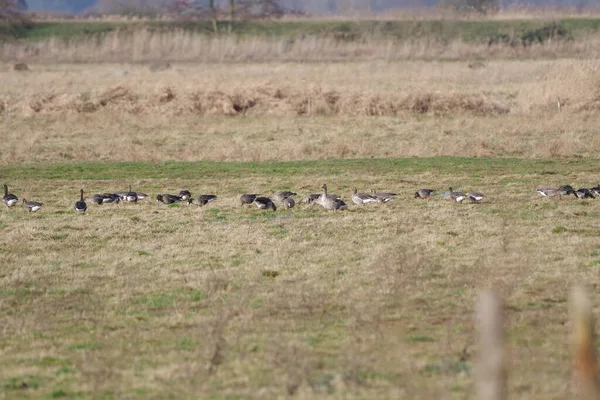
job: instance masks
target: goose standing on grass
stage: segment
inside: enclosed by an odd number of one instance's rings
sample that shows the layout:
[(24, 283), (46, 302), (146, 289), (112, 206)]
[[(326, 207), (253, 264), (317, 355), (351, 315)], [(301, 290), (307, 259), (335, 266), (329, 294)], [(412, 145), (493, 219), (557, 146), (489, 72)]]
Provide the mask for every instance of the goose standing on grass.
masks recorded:
[(467, 195), (469, 199), (470, 199), (472, 203), (479, 203), (486, 197), (483, 193), (474, 191), (475, 192), (471, 192)]
[(80, 200), (76, 202), (74, 207), (75, 211), (80, 212), (85, 212), (87, 209), (87, 205), (85, 201), (84, 200), (84, 191), (82, 188), (80, 191)]
[(179, 192), (179, 196), (181, 199), (183, 201), (191, 199), (192, 196), (190, 191), (184, 189)]
[(460, 203), (468, 197), (464, 194), (465, 193), (453, 191), (453, 188), (451, 187), (449, 188), (450, 194), (450, 196), (451, 200), (456, 202)]
[(591, 190), (586, 188), (581, 188), (576, 191), (574, 191), (575, 196), (580, 199), (590, 198), (595, 199), (595, 197)]
[(377, 198), (380, 203), (386, 203), (392, 200), (396, 195), (397, 197), (397, 193), (383, 192), (377, 192), (376, 188), (371, 190), (373, 196)]
[(29, 212), (35, 212), (41, 209), (43, 205), (43, 204), (38, 202), (32, 201), (28, 201), (25, 199), (23, 199), (23, 208)]
[(255, 200), (258, 196), (258, 194), (244, 194), (240, 196), (240, 200), (241, 206), (253, 204)]
[(15, 206), (18, 202), (18, 197), (15, 195), (8, 192), (8, 188), (6, 184), (4, 186), (4, 191), (3, 202), (7, 207), (11, 207)]
[(279, 191), (275, 193), (273, 197), (273, 200), (277, 202), (282, 202), (287, 198), (291, 196), (295, 196), (298, 194), (297, 193), (289, 191)]
[(217, 199), (217, 196), (212, 194), (207, 194), (203, 195), (199, 195), (193, 198), (188, 198), (188, 204), (192, 205), (203, 206)]
[(346, 203), (340, 199), (328, 194), (327, 186), (325, 183), (320, 186), (323, 190), (322, 194), (315, 202), (319, 204), (323, 207), (328, 210), (343, 210), (347, 209)]
[(290, 197), (286, 197), (283, 201), (284, 206), (286, 209), (290, 209), (294, 207), (295, 205), (295, 201), (293, 198), (293, 196), (288, 196)]
[(254, 201), (254, 204), (260, 209), (271, 209), (275, 212), (277, 208), (275, 204), (270, 198), (264, 197), (256, 197)]
[(358, 205), (362, 205), (370, 203), (376, 203), (380, 202), (379, 200), (376, 196), (364, 193), (358, 193), (357, 188), (353, 188), (352, 193), (352, 201), (356, 204)]
[(156, 200), (165, 204), (171, 204), (176, 203), (181, 201), (180, 197), (176, 195), (166, 194), (161, 194), (156, 197)]
[(415, 192), (414, 197), (415, 198), (425, 199), (430, 200), (432, 195), (435, 191), (436, 190), (422, 188)]

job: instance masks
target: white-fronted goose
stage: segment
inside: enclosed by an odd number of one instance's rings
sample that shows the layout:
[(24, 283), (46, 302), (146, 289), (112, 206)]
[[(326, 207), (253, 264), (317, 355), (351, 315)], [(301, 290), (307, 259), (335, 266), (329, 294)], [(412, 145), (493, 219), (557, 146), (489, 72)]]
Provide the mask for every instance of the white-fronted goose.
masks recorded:
[(191, 199), (192, 195), (190, 191), (184, 189), (179, 192), (179, 196), (183, 202), (184, 201), (190, 199)]
[(397, 193), (383, 192), (377, 192), (376, 188), (371, 190), (373, 196), (374, 196), (378, 199), (380, 203), (386, 203), (392, 200), (396, 195), (397, 197)]
[(414, 198), (427, 199), (427, 200), (431, 199), (432, 194), (436, 191), (435, 190), (422, 188), (415, 192)]
[(23, 207), (29, 212), (35, 212), (41, 209), (43, 205), (43, 204), (38, 202), (32, 201), (28, 201), (25, 199), (23, 199)]
[(290, 209), (294, 207), (295, 205), (295, 201), (293, 198), (293, 196), (289, 196), (284, 199), (283, 202), (285, 208)]
[(273, 197), (273, 200), (277, 202), (282, 202), (288, 197), (297, 195), (298, 194), (290, 191), (279, 191), (275, 193)]
[(208, 194), (204, 194), (206, 195), (199, 195), (193, 198), (189, 198), (188, 200), (188, 204), (200, 206), (203, 206), (217, 199), (217, 195)]
[(85, 212), (87, 209), (87, 205), (85, 201), (84, 200), (84, 191), (82, 188), (80, 191), (80, 200), (76, 202), (74, 207), (75, 211), (80, 212)]
[(260, 209), (271, 209), (275, 212), (277, 208), (275, 204), (270, 198), (264, 197), (256, 197), (254, 200), (254, 204)]
[(468, 196), (472, 203), (478, 203), (482, 201), (485, 197), (485, 196), (483, 193), (474, 191), (469, 193)]
[(576, 197), (581, 199), (590, 198), (595, 199), (595, 197), (591, 190), (586, 188), (581, 188), (576, 191), (574, 191), (574, 193)]
[(3, 202), (7, 207), (11, 207), (15, 206), (18, 202), (18, 197), (15, 195), (8, 192), (8, 189), (7, 185), (4, 185), (4, 191)]
[(255, 200), (258, 196), (258, 194), (244, 194), (240, 196), (240, 200), (241, 206), (253, 204)]
[(328, 189), (325, 183), (320, 186), (323, 190), (322, 194), (315, 202), (319, 204), (328, 210), (343, 210), (347, 208), (346, 203), (340, 199), (327, 194)]
[(353, 188), (352, 193), (352, 200), (355, 204), (360, 205), (362, 205), (370, 203), (376, 203), (380, 202), (378, 198), (374, 195), (372, 195), (364, 193), (359, 193), (357, 192), (357, 188)]
[(165, 204), (171, 204), (182, 201), (180, 197), (176, 195), (166, 194), (161, 194), (156, 197), (156, 200)]
[(452, 201), (459, 202), (459, 203), (466, 199), (467, 197), (464, 193), (460, 192), (454, 191), (452, 187), (449, 188), (450, 193), (450, 197)]

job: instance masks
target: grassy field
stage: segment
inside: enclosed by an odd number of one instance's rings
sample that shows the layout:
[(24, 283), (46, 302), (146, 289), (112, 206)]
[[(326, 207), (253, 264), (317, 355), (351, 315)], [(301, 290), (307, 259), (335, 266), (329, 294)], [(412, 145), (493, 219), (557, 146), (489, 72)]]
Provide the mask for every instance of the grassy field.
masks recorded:
[[(1, 318), (0, 389), (6, 398), (274, 398), (295, 395), (308, 398), (467, 398), (472, 391), (474, 344), (471, 312), (478, 287), (497, 286), (506, 299), (510, 365), (510, 394), (525, 398), (569, 398), (569, 356), (566, 299), (571, 283), (584, 282), (595, 287), (598, 283), (599, 204), (595, 200), (541, 199), (535, 192), (535, 187), (568, 183), (578, 186), (597, 184), (600, 167), (595, 159), (535, 160), (438, 157), (434, 158), (310, 161), (279, 163), (210, 163), (206, 162), (38, 164), (0, 167), (0, 174), (18, 196), (45, 202), (38, 214), (28, 214), (20, 208), (1, 210), (2, 252), (0, 307)], [(239, 207), (237, 197), (244, 192), (268, 193), (289, 188), (303, 194), (317, 191), (322, 181), (347, 200), (352, 186), (398, 191), (397, 201), (384, 205), (357, 207), (335, 214), (307, 205), (274, 213)], [(153, 195), (188, 188), (197, 193), (216, 193), (220, 199), (204, 208), (161, 205), (149, 198), (137, 204), (92, 206), (84, 216), (71, 210), (80, 186), (90, 193), (123, 189), (127, 184)], [(448, 186), (485, 191), (489, 200), (482, 204), (453, 204), (444, 197), (422, 202), (411, 197), (416, 188), (431, 187), (444, 191)]]

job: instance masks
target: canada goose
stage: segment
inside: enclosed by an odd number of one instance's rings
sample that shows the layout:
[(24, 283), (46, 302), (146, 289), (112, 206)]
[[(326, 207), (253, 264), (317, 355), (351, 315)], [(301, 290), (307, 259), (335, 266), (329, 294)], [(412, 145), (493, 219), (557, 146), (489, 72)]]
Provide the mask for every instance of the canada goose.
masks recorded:
[(485, 196), (483, 193), (479, 192), (470, 192), (468, 195), (468, 197), (471, 201), (473, 203), (478, 203), (482, 201), (485, 197)]
[(190, 191), (184, 189), (179, 192), (179, 196), (183, 202), (184, 201), (190, 199), (192, 196)]
[(275, 193), (273, 197), (273, 200), (277, 202), (282, 202), (288, 197), (297, 195), (298, 194), (290, 191), (279, 191)]
[(240, 200), (241, 206), (245, 205), (249, 205), (253, 204), (253, 203), (258, 196), (257, 194), (244, 194), (240, 196)]
[(217, 195), (208, 194), (206, 195), (199, 195), (193, 198), (189, 198), (188, 200), (188, 204), (200, 206), (203, 206), (217, 199)]
[(82, 188), (80, 191), (80, 200), (76, 202), (74, 207), (75, 211), (80, 212), (85, 212), (87, 209), (87, 205), (84, 200), (83, 193), (84, 195), (84, 191)]
[(372, 195), (376, 197), (380, 203), (385, 203), (390, 201), (397, 195), (396, 193), (382, 192), (377, 192), (375, 188), (371, 190)]
[(16, 205), (18, 201), (18, 197), (14, 194), (8, 193), (8, 189), (7, 185), (4, 185), (4, 190), (3, 203), (8, 207), (12, 207)]
[(591, 190), (586, 188), (581, 188), (576, 191), (574, 191), (575, 196), (578, 198), (583, 199), (588, 198), (592, 198), (594, 199), (595, 197)]
[(357, 192), (357, 188), (353, 188), (352, 193), (353, 193), (352, 197), (352, 201), (356, 204), (359, 205), (363, 205), (369, 203), (375, 203), (379, 202), (379, 200), (376, 196), (364, 193), (359, 193)]
[(323, 190), (322, 194), (315, 202), (319, 204), (328, 210), (342, 210), (347, 209), (346, 203), (340, 199), (333, 196), (327, 194), (327, 186), (325, 183), (320, 186)]
[(285, 208), (290, 209), (294, 207), (295, 205), (295, 201), (293, 198), (293, 196), (288, 196), (290, 197), (286, 197), (283, 201)]
[(551, 197), (562, 194), (561, 193), (561, 190), (557, 188), (540, 188), (536, 190), (541, 196), (546, 197)]
[(254, 204), (260, 209), (271, 209), (275, 212), (277, 208), (275, 204), (270, 198), (264, 197), (256, 197), (254, 201)]
[(450, 193), (450, 197), (452, 201), (459, 202), (459, 203), (466, 199), (467, 197), (464, 193), (460, 192), (455, 192), (451, 186), (449, 189)]
[(28, 201), (25, 199), (23, 199), (23, 207), (29, 212), (35, 212), (42, 208), (43, 204), (38, 202), (32, 201)]
[(431, 199), (431, 195), (436, 191), (431, 189), (427, 189), (421, 188), (423, 189), (420, 189), (414, 194), (414, 198), (427, 199)]
[(168, 194), (161, 194), (156, 197), (156, 200), (165, 204), (172, 204), (181, 201), (181, 199), (179, 196)]

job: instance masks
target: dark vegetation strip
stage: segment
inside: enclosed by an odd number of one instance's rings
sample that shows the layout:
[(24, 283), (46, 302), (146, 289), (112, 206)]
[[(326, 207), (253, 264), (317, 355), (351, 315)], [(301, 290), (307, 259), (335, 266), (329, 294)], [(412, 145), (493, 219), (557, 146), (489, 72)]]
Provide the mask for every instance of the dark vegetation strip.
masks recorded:
[(137, 179), (201, 179), (205, 177), (233, 177), (237, 178), (252, 175), (293, 176), (303, 175), (307, 176), (340, 175), (351, 173), (368, 173), (374, 176), (381, 175), (398, 174), (398, 179), (409, 177), (411, 173), (420, 173), (426, 171), (443, 174), (450, 172), (457, 174), (478, 174), (484, 176), (497, 176), (505, 174), (544, 175), (564, 175), (564, 171), (600, 173), (600, 162), (596, 159), (529, 160), (509, 158), (481, 158), (435, 157), (429, 158), (376, 159), (355, 159), (281, 162), (188, 162), (171, 161), (167, 162), (93, 162), (46, 164), (35, 164), (0, 166), (0, 174), (5, 180), (76, 179), (90, 179), (95, 180), (132, 178)]

